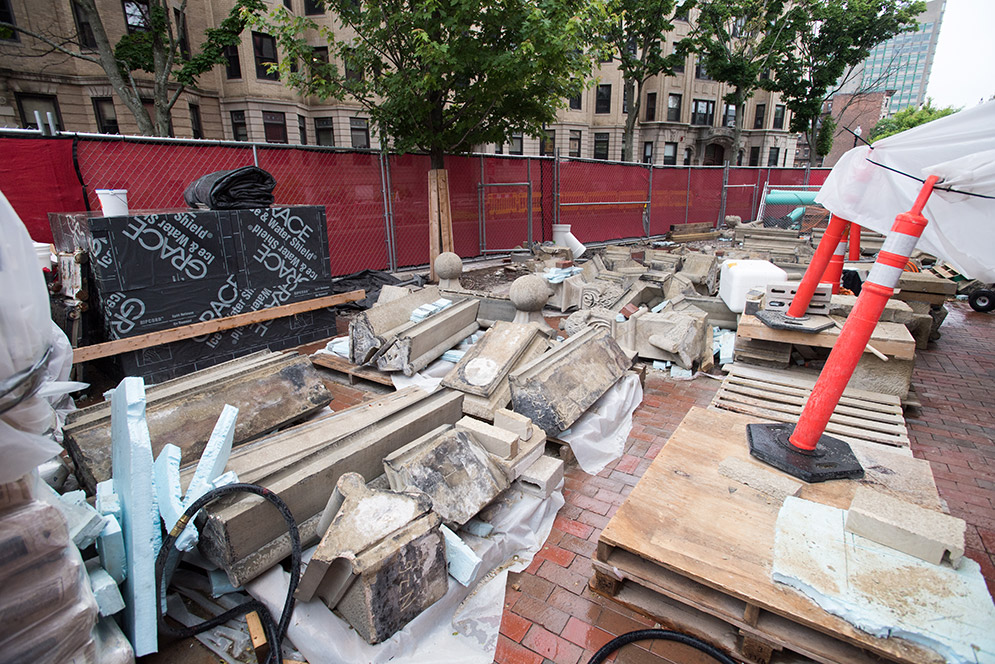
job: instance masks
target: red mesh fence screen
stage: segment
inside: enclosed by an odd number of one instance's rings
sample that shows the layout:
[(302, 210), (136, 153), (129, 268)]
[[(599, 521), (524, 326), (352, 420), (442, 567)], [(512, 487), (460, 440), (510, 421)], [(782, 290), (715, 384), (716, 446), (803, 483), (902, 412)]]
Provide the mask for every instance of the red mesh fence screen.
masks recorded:
[[(42, 138), (0, 136), (0, 184), (36, 241), (51, 241), (47, 212), (79, 212), (85, 207), (82, 180), (91, 209), (99, 211), (98, 188), (128, 189), (128, 206), (134, 210), (184, 208), (182, 193), (188, 184), (203, 174), (257, 163), (276, 177), (275, 203), (279, 205), (322, 205), (326, 208), (332, 274), (345, 274), (365, 269), (384, 269), (425, 264), (428, 260), (428, 157), (424, 155), (393, 155), (383, 161), (379, 154), (311, 147), (255, 146), (224, 144), (137, 139), (78, 137)], [(520, 247), (528, 240), (529, 182), (531, 186), (532, 241), (552, 240), (552, 223), (558, 218), (583, 243), (665, 234), (674, 224), (721, 221), (724, 170), (720, 167), (654, 167), (637, 165), (575, 160), (554, 161), (551, 157), (451, 156), (446, 158), (455, 249), (463, 258)], [(776, 186), (822, 185), (830, 169), (729, 168), (724, 213), (748, 220), (755, 218), (766, 181)], [(384, 199), (389, 199), (391, 214), (385, 214)]]

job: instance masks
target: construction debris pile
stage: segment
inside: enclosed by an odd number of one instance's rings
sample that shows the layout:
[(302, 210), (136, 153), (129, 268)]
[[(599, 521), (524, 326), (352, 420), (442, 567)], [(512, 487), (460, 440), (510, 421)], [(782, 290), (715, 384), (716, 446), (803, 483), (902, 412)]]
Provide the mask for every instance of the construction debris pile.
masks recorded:
[[(366, 644), (381, 644), (442, 604), (454, 607), (517, 554), (527, 561), (535, 551), (506, 522), (510, 503), (525, 503), (540, 535), (562, 503), (563, 460), (546, 454), (547, 442), (570, 442), (571, 429), (628, 378), (637, 359), (678, 379), (724, 367), (730, 374), (718, 406), (788, 423), (797, 420), (800, 402), (784, 403), (785, 388), (822, 365), (855, 301), (835, 283), (821, 286), (807, 312), (826, 321), (816, 333), (772, 329), (757, 318), (763, 311), (783, 312), (797, 285), (791, 281), (812, 257), (814, 233), (745, 227), (720, 232), (687, 226), (666, 241), (633, 247), (611, 244), (576, 261), (569, 247), (542, 245), (516, 269), (524, 272), (505, 293), (469, 291), (461, 286), (462, 260), (443, 252), (435, 264), (440, 284), (422, 287), (384, 285), (374, 305), (351, 316), (348, 336), (333, 338), (311, 358), (291, 352), (219, 350), (243, 330), (123, 354), (128, 372), (152, 378), (128, 377), (104, 401), (71, 413), (62, 430), (66, 455), (46, 467), (39, 480), (21, 479), (0, 488), (0, 541), (25, 529), (42, 539), (23, 542), (32, 555), (0, 569), (0, 579), (19, 573), (16, 597), (34, 596), (38, 577), (63, 578), (57, 608), (69, 623), (47, 622), (59, 645), (49, 661), (72, 651), (83, 661), (125, 661), (157, 650), (159, 612), (188, 627), (253, 595), (279, 613), (280, 593), (290, 591), (281, 565), (310, 547), (294, 597), (311, 614), (319, 609), (347, 623)], [(194, 212), (138, 217), (126, 227), (103, 218), (64, 228), (62, 261), (78, 264), (88, 250), (106, 331), (112, 339), (329, 294), (323, 213), (306, 207), (260, 211)], [(906, 271), (850, 386), (912, 402), (909, 388), (915, 351), (937, 336), (953, 281)], [(343, 368), (351, 376), (413, 377), (442, 368), (434, 390), (406, 387), (332, 413), (326, 368)], [(223, 625), (198, 638), (222, 658), (241, 658), (252, 649), (262, 662), (269, 646), (258, 616), (249, 615), (249, 635)], [(297, 527), (256, 494), (230, 493), (205, 504), (188, 524), (183, 512), (216, 490), (241, 483), (257, 484), (282, 501)], [(293, 628), (283, 656), (303, 658), (323, 644), (309, 636), (326, 617)], [(842, 415), (834, 431), (900, 446), (909, 442), (895, 426), (877, 426), (861, 433)], [(192, 283), (175, 275), (178, 264), (206, 275), (195, 283), (208, 308), (203, 310), (170, 295)], [(174, 535), (184, 563), (177, 569), (155, 568), (164, 532)], [(781, 382), (781, 399), (769, 399), (757, 370), (799, 369)], [(334, 336), (335, 312), (328, 320), (313, 320), (294, 342)], [(61, 303), (69, 308), (82, 304), (79, 276), (65, 279)], [(290, 276), (280, 268), (307, 236), (308, 256), (298, 255)], [(165, 597), (156, 593), (164, 574), (174, 587)], [(624, 422), (640, 399), (636, 400), (615, 416)], [(69, 528), (44, 525), (62, 514)]]

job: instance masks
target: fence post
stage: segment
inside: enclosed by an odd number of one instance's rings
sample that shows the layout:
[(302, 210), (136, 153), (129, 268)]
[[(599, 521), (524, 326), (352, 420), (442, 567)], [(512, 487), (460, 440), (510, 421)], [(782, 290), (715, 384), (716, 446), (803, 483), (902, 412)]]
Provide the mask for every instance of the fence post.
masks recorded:
[(390, 185), (390, 173), (389, 154), (384, 151), (379, 154), (381, 181), (381, 187), (384, 209), (385, 234), (388, 259), (388, 269), (394, 272), (397, 268), (396, 241), (395, 242), (392, 206), (392, 193)]
[(527, 189), (527, 246), (530, 252), (533, 246), (533, 204), (532, 195), (533, 189), (531, 175), (531, 157), (526, 158), (527, 172), (527, 180), (528, 184)]
[(724, 163), (723, 174), (720, 209), (719, 216), (716, 222), (716, 228), (720, 227), (725, 217), (727, 198), (727, 188), (729, 177), (729, 162), (727, 159)]
[(690, 202), (690, 193), (691, 173), (692, 167), (689, 165), (687, 168), (687, 182), (685, 202), (685, 224), (688, 223), (689, 216)]
[(478, 250), (482, 256), (486, 248), (485, 233), (484, 225), (485, 221), (486, 190), (484, 186), (485, 180), (485, 166), (484, 155), (479, 156), (480, 172), (478, 187)]
[(650, 236), (651, 226), (652, 204), (653, 179), (654, 167), (652, 162), (648, 167), (649, 171), (648, 188), (646, 211), (644, 215), (644, 236), (648, 238)]
[(560, 224), (560, 205), (561, 201), (560, 182), (560, 149), (556, 148), (554, 152), (554, 217), (553, 224)]
[(258, 167), (259, 165), (257, 149), (257, 147), (254, 143), (252, 146), (252, 152), (253, 156), (254, 166)]
[(810, 175), (811, 163), (806, 161), (805, 172), (804, 185), (808, 188), (810, 181)]

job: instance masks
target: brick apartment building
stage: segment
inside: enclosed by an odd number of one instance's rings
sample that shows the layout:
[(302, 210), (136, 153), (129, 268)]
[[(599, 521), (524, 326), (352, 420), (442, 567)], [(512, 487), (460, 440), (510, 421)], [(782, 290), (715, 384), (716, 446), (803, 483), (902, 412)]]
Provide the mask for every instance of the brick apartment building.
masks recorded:
[[(359, 103), (300, 96), (268, 72), (265, 64), (280, 57), (275, 40), (268, 35), (247, 30), (240, 45), (229, 52), (228, 62), (199, 77), (197, 87), (185, 90), (171, 112), (173, 136), (184, 137), (378, 149), (379, 141)], [(741, 154), (732, 154), (733, 109), (721, 100), (729, 87), (711, 80), (692, 54), (676, 75), (655, 77), (646, 83), (635, 135), (634, 160), (663, 165), (720, 165), (726, 161), (743, 165), (784, 166), (794, 163), (796, 136), (788, 132), (790, 116), (776, 94), (760, 91), (747, 103)], [(20, 33), (0, 41), (0, 127), (35, 127), (34, 111), (54, 113), (59, 130), (86, 132), (136, 134), (134, 117), (114, 94), (100, 66), (55, 52), (33, 37)], [(614, 62), (602, 63), (591, 86), (561, 110), (545, 141), (518, 135), (502, 146), (479, 146), (481, 152), (533, 155), (558, 153), (562, 156), (620, 160), (628, 100), (623, 99), (622, 76)], [(92, 51), (93, 33), (71, 0), (0, 0), (0, 19), (38, 33), (71, 38), (70, 48)], [(190, 50), (197, 51), (206, 28), (219, 25), (234, 4), (229, 0), (189, 0), (183, 15), (175, 2), (174, 20), (185, 26)], [(128, 31), (142, 30), (148, 7), (146, 0), (96, 0), (109, 39), (114, 43)], [(320, 25), (333, 25), (323, 8), (311, 0), (282, 0), (289, 10), (314, 19)], [(675, 31), (665, 36), (668, 49), (690, 30), (687, 22), (675, 21)], [(139, 88), (151, 92), (150, 77), (136, 72)]]

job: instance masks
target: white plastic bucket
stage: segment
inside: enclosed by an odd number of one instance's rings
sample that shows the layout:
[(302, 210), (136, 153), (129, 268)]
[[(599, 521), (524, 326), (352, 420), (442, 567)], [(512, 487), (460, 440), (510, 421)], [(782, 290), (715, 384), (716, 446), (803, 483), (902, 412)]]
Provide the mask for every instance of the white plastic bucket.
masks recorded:
[(570, 231), (572, 226), (568, 224), (553, 224), (552, 227), (554, 243), (559, 246), (567, 246), (571, 251), (574, 258), (579, 258), (586, 250), (586, 246), (577, 239)]
[(771, 283), (787, 281), (787, 272), (768, 261), (758, 260), (727, 260), (721, 266), (720, 273), (719, 296), (730, 310), (736, 313), (742, 313), (745, 307), (747, 291), (756, 288), (766, 288), (767, 284)]
[(127, 216), (129, 212), (127, 200), (127, 189), (97, 189), (96, 192), (100, 201), (104, 216)]
[(40, 264), (41, 264), (42, 268), (50, 270), (52, 269), (52, 249), (50, 244), (44, 243), (34, 242), (33, 245)]

